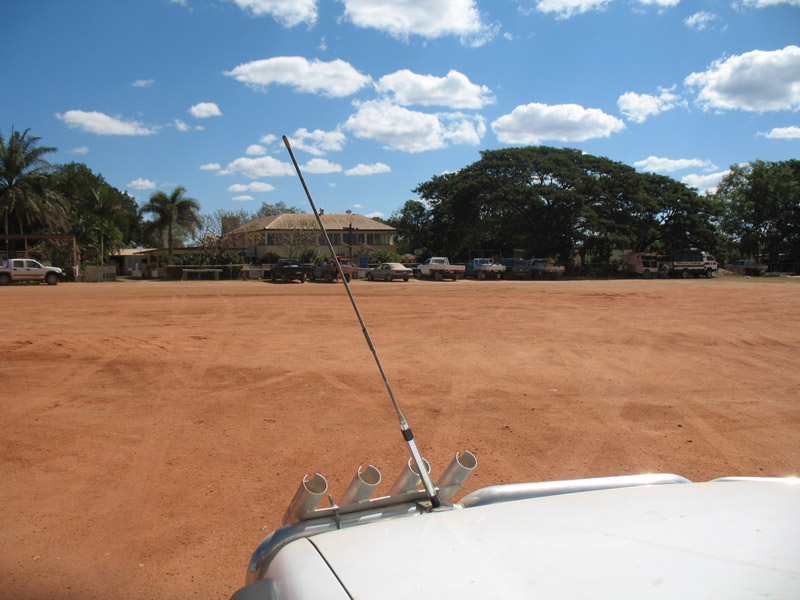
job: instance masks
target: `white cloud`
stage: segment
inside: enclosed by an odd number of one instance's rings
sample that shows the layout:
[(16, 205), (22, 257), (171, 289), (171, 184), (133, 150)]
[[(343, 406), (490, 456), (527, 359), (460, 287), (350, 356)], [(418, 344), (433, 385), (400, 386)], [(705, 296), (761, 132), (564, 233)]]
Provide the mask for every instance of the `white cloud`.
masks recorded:
[(271, 84), (287, 85), (300, 92), (313, 93), (335, 98), (351, 95), (370, 83), (370, 78), (362, 74), (345, 61), (339, 59), (328, 62), (317, 60), (309, 61), (302, 57), (275, 57), (241, 64), (224, 74), (257, 89), (265, 88)]
[(303, 170), (309, 173), (322, 174), (342, 172), (342, 166), (336, 163), (332, 163), (326, 159), (314, 158), (309, 161), (304, 165)]
[(448, 143), (465, 144), (478, 144), (485, 131), (484, 117), (459, 114), (431, 114), (408, 110), (384, 100), (376, 100), (359, 104), (357, 112), (349, 117), (344, 127), (360, 138), (377, 140), (387, 147), (413, 153), (445, 147)]
[(61, 114), (56, 113), (56, 117), (64, 122), (71, 128), (77, 128), (87, 132), (102, 135), (151, 135), (158, 131), (154, 128), (145, 126), (134, 120), (123, 120), (119, 117), (112, 117), (100, 112), (89, 112), (77, 110), (71, 110)]
[(237, 173), (241, 173), (246, 176), (252, 178), (291, 175), (295, 173), (293, 166), (290, 163), (282, 162), (270, 156), (263, 156), (265, 157), (253, 158), (242, 157), (235, 160), (228, 164), (224, 171), (220, 171), (220, 175), (227, 175)]
[(154, 84), (154, 80), (152, 79), (147, 79), (145, 80), (142, 79), (134, 81), (132, 84), (131, 83), (132, 87), (138, 87), (143, 88), (152, 86)]
[(316, 22), (318, 14), (316, 5), (318, 0), (232, 0), (238, 6), (255, 17), (268, 15), (286, 27), (292, 27), (304, 23), (312, 25)]
[(226, 190), (232, 192), (269, 192), (274, 190), (276, 188), (270, 184), (262, 182), (253, 182), (247, 185), (241, 184), (233, 184)]
[(215, 116), (221, 116), (222, 114), (220, 110), (216, 104), (212, 102), (201, 102), (194, 105), (187, 110), (194, 118), (207, 118)]
[(255, 199), (251, 196), (247, 195), (242, 195), (240, 196), (236, 196), (232, 198), (232, 200), (237, 201), (251, 201)]
[(689, 187), (695, 188), (701, 193), (714, 193), (722, 178), (730, 173), (729, 169), (724, 171), (702, 175), (692, 174), (684, 177), (680, 180)]
[(383, 218), (385, 214), (379, 211), (375, 211), (366, 215), (365, 216), (369, 218)]
[(260, 138), (259, 142), (268, 146), (271, 145), (276, 142), (278, 138), (275, 135), (271, 134), (266, 134)]
[(618, 107), (628, 120), (637, 123), (642, 123), (650, 116), (655, 115), (670, 110), (679, 105), (685, 105), (685, 101), (679, 96), (672, 93), (672, 90), (660, 89), (659, 97), (647, 94), (638, 94), (634, 92), (627, 92), (619, 97), (617, 103)]
[(318, 129), (310, 132), (304, 128), (299, 128), (293, 135), (289, 136), (291, 145), (295, 149), (300, 149), (317, 156), (323, 155), (327, 152), (334, 151), (342, 151), (347, 137), (340, 131), (326, 131)]
[(491, 40), (497, 31), (497, 27), (484, 24), (474, 0), (426, 0), (421, 2), (410, 0), (342, 0), (345, 5), (345, 17), (358, 27), (377, 29), (403, 41), (414, 35), (431, 39), (451, 35), (459, 36), (463, 45), (480, 46)]
[(425, 106), (438, 105), (461, 109), (480, 109), (486, 105), (495, 102), (488, 87), (474, 84), (463, 74), (452, 69), (446, 77), (436, 77), (432, 75), (420, 75), (404, 69), (382, 77), (375, 86), (378, 93), (390, 95), (393, 102), (404, 106), (413, 105), (421, 105)]
[(719, 19), (718, 15), (704, 11), (700, 11), (684, 19), (684, 23), (691, 29), (698, 31), (702, 31)]
[(756, 50), (740, 55), (715, 61), (706, 72), (690, 74), (684, 81), (688, 86), (700, 88), (697, 103), (708, 109), (730, 110), (737, 109), (756, 112), (779, 110), (800, 110), (800, 47), (791, 45), (777, 51), (764, 51)]
[[(612, 0), (538, 0), (536, 7), (540, 12), (549, 13), (554, 13), (557, 19), (566, 19), (592, 11), (605, 11)], [(638, 3), (645, 6), (655, 6), (661, 9), (677, 6), (681, 0), (638, 0)]]
[(794, 126), (788, 126), (790, 127), (774, 128), (769, 133), (760, 133), (758, 134), (764, 137), (774, 139), (800, 139), (800, 127)]
[(128, 183), (126, 187), (141, 190), (153, 189), (156, 188), (156, 183), (147, 179), (139, 178), (133, 181)]
[(592, 138), (608, 137), (614, 132), (625, 129), (624, 123), (619, 119), (605, 113), (599, 109), (587, 109), (576, 104), (552, 105), (533, 103), (516, 107), (511, 113), (500, 117), (491, 124), (493, 130), (501, 142), (512, 144), (538, 144), (545, 140), (552, 140), (566, 142), (584, 141)]
[(215, 170), (217, 171), (221, 169), (221, 167), (219, 163), (207, 163), (200, 166), (201, 171), (202, 170), (209, 170), (213, 171)]
[(246, 154), (250, 156), (260, 156), (266, 154), (267, 152), (266, 148), (260, 145), (256, 144), (251, 144), (253, 145), (248, 146), (246, 150)]
[(785, 4), (791, 6), (800, 7), (800, 0), (741, 0), (734, 5), (736, 6), (740, 5), (744, 7), (757, 8), (759, 9), (769, 7)]
[(89, 152), (89, 148), (87, 146), (83, 146), (81, 147), (77, 147), (72, 150), (72, 153), (81, 154), (86, 154)]
[(186, 123), (179, 119), (174, 119), (174, 125), (178, 131), (185, 132), (190, 130), (190, 128)]
[(709, 161), (695, 158), (691, 159), (675, 159), (661, 158), (654, 156), (649, 156), (648, 158), (634, 163), (634, 167), (638, 168), (644, 171), (661, 173), (668, 172), (672, 172), (692, 168), (713, 169), (717, 167)]
[[(369, 165), (365, 164), (358, 164), (357, 166), (347, 170), (344, 174), (347, 176), (364, 176), (389, 172), (391, 172), (391, 168), (386, 164), (378, 162)], [(353, 206), (360, 208), (359, 204)]]

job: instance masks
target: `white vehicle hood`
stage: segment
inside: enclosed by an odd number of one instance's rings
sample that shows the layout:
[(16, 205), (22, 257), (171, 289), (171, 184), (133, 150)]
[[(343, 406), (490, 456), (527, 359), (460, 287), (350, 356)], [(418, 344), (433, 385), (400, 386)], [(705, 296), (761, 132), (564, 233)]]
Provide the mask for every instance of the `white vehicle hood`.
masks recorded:
[(391, 520), (330, 532), (295, 542), (280, 552), (267, 575), (284, 579), (291, 567), (281, 555), (292, 547), (319, 562), (313, 567), (305, 561), (305, 574), (333, 591), (337, 582), (326, 573), (328, 567), (352, 598), (599, 598), (800, 598), (800, 484), (764, 480), (697, 483), (640, 487), (580, 493), (509, 502)]

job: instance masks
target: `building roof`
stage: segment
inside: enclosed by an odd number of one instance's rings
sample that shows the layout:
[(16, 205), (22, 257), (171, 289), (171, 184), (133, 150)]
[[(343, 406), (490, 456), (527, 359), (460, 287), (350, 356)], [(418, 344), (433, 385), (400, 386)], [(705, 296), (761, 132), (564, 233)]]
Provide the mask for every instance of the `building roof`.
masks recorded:
[[(264, 217), (253, 220), (240, 227), (228, 232), (228, 235), (233, 234), (267, 230), (278, 231), (290, 229), (316, 229), (318, 226), (313, 214), (294, 214), (286, 213), (284, 214)], [(395, 232), (395, 228), (365, 216), (357, 214), (326, 214), (319, 215), (326, 230), (347, 230), (350, 226), (361, 231)]]

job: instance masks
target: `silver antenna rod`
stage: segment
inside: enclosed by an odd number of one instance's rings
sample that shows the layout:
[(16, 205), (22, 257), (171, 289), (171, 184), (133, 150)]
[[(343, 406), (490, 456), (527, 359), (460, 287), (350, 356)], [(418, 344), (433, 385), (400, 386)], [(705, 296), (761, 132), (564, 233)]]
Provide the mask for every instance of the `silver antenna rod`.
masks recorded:
[(371, 338), (351, 291), (349, 285), (330, 239), (321, 219), (292, 150), (289, 140), (285, 134), (282, 139), (288, 151), (307, 197), (335, 264), (361, 326), (364, 336), (373, 355), (399, 420), (402, 434), (408, 445), (412, 457), (417, 466), (424, 488), (434, 508), (441, 507), (441, 501), (433, 484), (420, 454), (410, 428), (402, 413), (394, 395)]

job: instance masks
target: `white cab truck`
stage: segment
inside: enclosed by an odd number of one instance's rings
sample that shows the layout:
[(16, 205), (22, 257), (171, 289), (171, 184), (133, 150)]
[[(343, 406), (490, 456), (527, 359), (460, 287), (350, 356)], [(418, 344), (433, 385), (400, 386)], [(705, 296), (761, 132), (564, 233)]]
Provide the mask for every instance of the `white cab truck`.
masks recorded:
[(665, 255), (660, 262), (660, 269), (666, 276), (686, 278), (690, 276), (697, 277), (704, 276), (710, 279), (718, 268), (718, 264), (715, 258), (711, 255), (705, 252), (699, 251), (689, 251), (685, 252), (680, 252), (673, 255)]
[(457, 280), (463, 277), (466, 269), (465, 265), (450, 264), (448, 258), (444, 257), (430, 257), (414, 269), (415, 276), (419, 278), (424, 277), (430, 277), (436, 280), (440, 280), (447, 278)]
[(505, 266), (496, 262), (491, 258), (474, 258), (465, 265), (465, 274), (468, 276), (473, 276), (477, 279), (481, 280), (489, 278), (493, 278), (500, 279), (507, 268)]
[(14, 282), (30, 281), (39, 282), (45, 281), (48, 285), (56, 285), (64, 273), (61, 268), (43, 265), (36, 260), (25, 258), (13, 258), (9, 260), (4, 259), (0, 265), (0, 287)]

